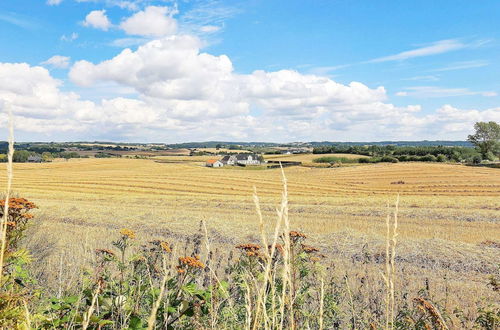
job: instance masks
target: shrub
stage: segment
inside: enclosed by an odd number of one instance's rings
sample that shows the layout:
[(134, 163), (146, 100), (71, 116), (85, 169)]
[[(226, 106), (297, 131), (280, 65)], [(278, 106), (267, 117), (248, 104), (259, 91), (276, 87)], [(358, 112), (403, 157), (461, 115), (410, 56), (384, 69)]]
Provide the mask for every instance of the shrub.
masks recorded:
[(446, 156), (442, 154), (440, 154), (436, 157), (436, 161), (439, 162), (446, 162), (448, 160)]
[(397, 163), (400, 161), (397, 158), (389, 156), (383, 156), (380, 160), (380, 162), (386, 162)]
[(420, 161), (421, 159), (421, 157), (413, 155), (412, 155), (408, 157), (408, 161)]
[(477, 154), (479, 155), (474, 155), (472, 158), (472, 163), (475, 164), (480, 164), (482, 162), (482, 158), (481, 155)]
[(420, 156), (420, 161), (429, 162), (436, 162), (437, 160), (436, 156), (429, 154), (426, 155), (421, 157)]
[(358, 161), (357, 159), (353, 158), (342, 157), (332, 156), (324, 156), (326, 157), (322, 157), (314, 159), (313, 162), (318, 163), (357, 163)]
[(488, 151), (485, 155), (485, 160), (494, 161), (496, 158), (494, 154), (492, 153), (494, 152)]

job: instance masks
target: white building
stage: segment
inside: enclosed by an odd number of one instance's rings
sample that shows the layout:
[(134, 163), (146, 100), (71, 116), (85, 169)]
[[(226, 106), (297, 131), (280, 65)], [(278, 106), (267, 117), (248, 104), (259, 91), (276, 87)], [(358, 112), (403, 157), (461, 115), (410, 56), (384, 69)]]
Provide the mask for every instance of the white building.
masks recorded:
[(209, 161), (208, 159), (205, 165), (208, 167), (221, 167), (225, 165), (219, 160), (215, 159), (210, 159)]
[(227, 155), (223, 157), (220, 161), (225, 165), (260, 165), (261, 161), (259, 156), (254, 154), (237, 154), (235, 155)]

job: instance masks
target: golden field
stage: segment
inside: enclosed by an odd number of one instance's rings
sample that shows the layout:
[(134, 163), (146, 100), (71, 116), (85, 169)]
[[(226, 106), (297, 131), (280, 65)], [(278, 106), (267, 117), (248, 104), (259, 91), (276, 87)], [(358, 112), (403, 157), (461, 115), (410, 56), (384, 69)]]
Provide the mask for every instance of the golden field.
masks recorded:
[[(289, 212), (292, 229), (307, 233), (311, 242), (330, 258), (336, 275), (349, 274), (353, 280), (352, 287), (367, 299), (371, 294), (363, 291), (365, 278), (370, 278), (371, 288), (382, 286), (380, 257), (385, 251), (386, 217), (399, 193), (397, 262), (399, 279), (395, 288), (416, 295), (425, 283), (430, 283), (436, 299), (445, 299), (448, 306), (458, 306), (474, 316), (478, 309), (478, 299), (495, 302), (497, 294), (490, 289), (489, 276), (498, 273), (500, 233), (500, 175), (497, 169), (437, 163), (399, 163), (327, 168), (293, 167), (284, 169), (288, 182), (290, 206)], [(132, 228), (143, 241), (161, 237), (182, 246), (200, 232), (200, 220), (206, 222), (211, 243), (216, 253), (226, 254), (234, 250), (235, 244), (259, 241), (258, 221), (252, 195), (256, 188), (269, 231), (275, 220), (275, 208), (280, 202), (282, 186), (280, 169), (252, 171), (229, 167), (217, 169), (203, 167), (207, 157), (165, 157), (154, 159), (85, 159), (35, 164), (14, 164), (14, 194), (30, 199), (39, 206), (28, 244), (37, 254), (46, 256), (35, 267), (49, 282), (63, 284), (69, 288), (79, 281), (79, 272), (62, 270), (68, 265), (78, 269), (91, 262), (94, 248), (107, 247), (120, 228)], [(1, 171), (1, 184), (6, 184), (5, 171)], [(291, 155), (293, 159), (318, 155)]]
[[(189, 163), (189, 157), (171, 157), (172, 163), (158, 163), (151, 160), (131, 159), (74, 159), (69, 161), (37, 164), (16, 164), (13, 190), (18, 194), (36, 202), (40, 206), (39, 215), (48, 215), (56, 221), (64, 219), (102, 226), (122, 226), (139, 227), (149, 225), (167, 226), (171, 230), (197, 230), (198, 220), (205, 219), (210, 225), (230, 235), (251, 231), (256, 227), (252, 197), (254, 185), (265, 206), (271, 211), (272, 205), (278, 203), (282, 187), (280, 170), (244, 171), (237, 168), (212, 169), (203, 167), (204, 157), (198, 157)], [(386, 204), (395, 200), (397, 193), (401, 195), (400, 222), (400, 236), (405, 239), (434, 239), (475, 244), (500, 237), (498, 222), (500, 215), (500, 177), (496, 169), (468, 167), (458, 165), (415, 163), (401, 163), (321, 169), (298, 167), (286, 168), (285, 173), (288, 179), (292, 221), (295, 226), (319, 238), (343, 230), (352, 230), (354, 234), (375, 236), (384, 235)]]

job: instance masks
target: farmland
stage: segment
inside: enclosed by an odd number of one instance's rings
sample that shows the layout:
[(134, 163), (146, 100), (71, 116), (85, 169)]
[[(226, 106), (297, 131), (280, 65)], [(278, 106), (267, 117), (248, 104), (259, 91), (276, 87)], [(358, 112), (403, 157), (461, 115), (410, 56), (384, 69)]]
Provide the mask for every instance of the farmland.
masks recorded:
[[(179, 158), (180, 163), (156, 163), (150, 160), (108, 159), (78, 159), (62, 162), (35, 164), (16, 164), (14, 190), (18, 194), (29, 198), (40, 205), (40, 213), (59, 223), (63, 219), (78, 220), (82, 225), (98, 223), (102, 226), (128, 226), (140, 228), (146, 225), (168, 225), (170, 230), (196, 230), (197, 221), (204, 219), (227, 234), (251, 231), (255, 226), (252, 196), (254, 185), (263, 203), (270, 206), (279, 201), (281, 188), (280, 173), (275, 170), (262, 171), (214, 170), (203, 167), (203, 157), (191, 162)], [(405, 239), (434, 239), (475, 244), (488, 239), (493, 240), (499, 237), (500, 179), (495, 169), (470, 167), (455, 165), (409, 163), (405, 164), (384, 164), (331, 169), (297, 168), (286, 168), (294, 225), (322, 240), (340, 230), (351, 230), (357, 234), (383, 235), (386, 203), (394, 200), (397, 194), (401, 193), (401, 236)]]
[[(252, 195), (254, 185), (261, 199), (270, 208), (279, 201), (281, 186), (279, 171), (243, 171), (228, 169), (220, 171), (203, 168), (202, 161), (178, 163), (156, 163), (150, 160), (105, 159), (83, 159), (43, 164), (16, 164), (14, 190), (17, 194), (28, 197), (40, 205), (40, 214), (63, 226), (65, 222), (77, 222), (84, 227), (95, 224), (106, 227), (127, 226), (138, 228), (145, 226), (166, 226), (169, 230), (188, 231), (197, 230), (197, 222), (202, 219), (228, 236), (240, 237), (256, 228)], [(500, 237), (499, 212), (500, 178), (493, 169), (448, 165), (412, 164), (389, 164), (331, 169), (297, 168), (286, 169), (290, 193), (292, 220), (296, 226), (327, 243), (330, 234), (348, 230), (357, 235), (384, 235), (386, 204), (401, 194), (401, 223), (400, 234), (402, 239), (436, 239), (454, 242), (477, 244), (486, 240), (494, 240)], [(399, 180), (405, 184), (396, 184)]]
[[(449, 304), (476, 313), (477, 296), (493, 302), (496, 298), (489, 287), (488, 277), (498, 271), (500, 226), (500, 177), (497, 169), (433, 163), (400, 163), (328, 168), (293, 167), (285, 169), (289, 190), (291, 227), (307, 234), (311, 242), (337, 264), (336, 271), (359, 275), (357, 264), (365, 258), (383, 253), (385, 245), (387, 205), (393, 203), (400, 193), (398, 252), (400, 272), (404, 272), (404, 280), (397, 284), (414, 293), (420, 289), (426, 279), (432, 283), (437, 298), (449, 297)], [(200, 221), (206, 221), (211, 242), (222, 255), (233, 249), (236, 244), (259, 241), (258, 222), (252, 197), (255, 186), (269, 230), (275, 218), (274, 207), (279, 204), (282, 187), (280, 170), (246, 171), (230, 167), (219, 170), (204, 167), (205, 157), (174, 157), (162, 156), (157, 163), (152, 159), (81, 159), (35, 164), (15, 164), (14, 194), (28, 198), (38, 205), (30, 246), (47, 257), (38, 265), (53, 282), (61, 281), (58, 272), (61, 263), (85, 267), (94, 248), (108, 247), (110, 239), (121, 227), (132, 228), (144, 240), (161, 237), (182, 242), (200, 232)], [(379, 269), (376, 262), (362, 269), (376, 282), (380, 280)], [(78, 275), (68, 273), (63, 276), (68, 289), (78, 280)], [(278, 159), (307, 161), (312, 155), (290, 155)], [(3, 175), (1, 184), (7, 181)]]

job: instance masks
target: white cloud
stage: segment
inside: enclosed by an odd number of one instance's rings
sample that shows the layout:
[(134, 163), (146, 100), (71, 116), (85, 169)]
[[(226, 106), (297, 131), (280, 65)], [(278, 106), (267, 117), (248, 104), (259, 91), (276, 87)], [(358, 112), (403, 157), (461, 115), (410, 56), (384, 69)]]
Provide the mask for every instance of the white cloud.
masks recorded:
[[(82, 124), (72, 118), (72, 114), (76, 111), (84, 111), (93, 109), (94, 105), (92, 102), (80, 100), (77, 94), (71, 92), (67, 93), (61, 92), (59, 88), (62, 83), (51, 76), (48, 70), (39, 66), (32, 67), (24, 63), (15, 64), (9, 63), (0, 63), (0, 100), (11, 106), (16, 117), (17, 124), (17, 130), (32, 132), (45, 132), (49, 129), (56, 133), (61, 131), (74, 130), (83, 130)], [(6, 119), (3, 115), (0, 122), (5, 123)]]
[(115, 6), (120, 8), (129, 10), (133, 11), (137, 11), (139, 8), (140, 4), (144, 3), (149, 1), (145, 0), (128, 0), (130, 1), (122, 0), (75, 0), (78, 2), (94, 2), (96, 3), (101, 2), (110, 7)]
[(40, 64), (45, 65), (51, 66), (57, 68), (68, 68), (70, 64), (70, 57), (58, 55), (55, 55)]
[(425, 75), (423, 76), (416, 76), (404, 79), (402, 80), (415, 81), (436, 81), (440, 80), (439, 76), (433, 75)]
[(484, 60), (475, 60), (473, 61), (468, 61), (456, 62), (444, 67), (437, 69), (431, 71), (433, 71), (438, 72), (459, 70), (466, 69), (484, 67), (489, 65), (489, 62)]
[(221, 28), (220, 26), (209, 25), (205, 25), (205, 26), (200, 27), (200, 31), (203, 33), (213, 33), (217, 32), (222, 29)]
[(107, 31), (112, 25), (110, 21), (106, 15), (106, 10), (94, 10), (89, 13), (86, 17), (84, 22), (83, 23), (84, 26), (91, 27)]
[(381, 57), (368, 61), (374, 63), (392, 61), (399, 61), (417, 57), (421, 57), (445, 53), (457, 50), (462, 49), (468, 46), (468, 45), (456, 39), (449, 39), (435, 42), (427, 46), (422, 47), (398, 53), (393, 55)]
[(47, 3), (49, 5), (58, 5), (64, 0), (47, 0), (46, 4)]
[(402, 91), (395, 93), (399, 96), (410, 96), (424, 98), (433, 98), (448, 97), (461, 96), (480, 95), (486, 97), (492, 97), (497, 96), (497, 93), (493, 91), (474, 91), (467, 88), (448, 88), (433, 86), (416, 86), (412, 87), (407, 87)]
[(74, 32), (69, 35), (67, 37), (66, 35), (62, 35), (60, 39), (62, 41), (71, 42), (77, 39), (80, 36), (76, 33)]
[(120, 28), (130, 35), (134, 35), (154, 37), (160, 37), (174, 34), (177, 29), (177, 25), (176, 21), (173, 17), (177, 12), (177, 10), (166, 7), (150, 6), (141, 11), (138, 12), (126, 19), (120, 24)]
[(236, 6), (228, 6), (225, 2), (217, 0), (206, 0), (202, 1), (193, 2), (193, 5), (190, 10), (185, 13), (180, 17), (180, 22), (184, 32), (185, 31), (192, 33), (199, 33), (197, 32), (207, 33), (207, 28), (211, 33), (216, 32), (214, 27), (223, 27), (226, 20), (233, 17), (241, 11)]
[[(98, 63), (79, 61), (74, 64), (69, 75), (72, 81), (80, 87), (82, 96), (88, 87), (93, 101), (84, 100), (76, 93), (62, 91), (63, 83), (52, 77), (47, 69), (23, 64), (0, 63), (0, 99), (12, 105), (19, 125), (16, 130), (44, 139), (61, 140), (61, 136), (77, 139), (99, 139), (173, 142), (177, 141), (218, 139), (280, 141), (341, 140), (446, 139), (464, 139), (471, 131), (475, 120), (500, 120), (500, 108), (482, 110), (460, 109), (446, 105), (434, 111), (423, 112), (419, 105), (395, 106), (387, 101), (387, 92), (383, 86), (372, 88), (359, 82), (341, 84), (329, 78), (313, 74), (304, 74), (291, 70), (283, 70), (272, 72), (258, 70), (248, 74), (235, 73), (230, 59), (224, 55), (215, 56), (201, 51), (202, 42), (198, 38), (187, 35), (175, 35), (148, 42), (135, 50), (125, 49), (111, 59)], [(0, 113), (0, 125), (5, 125), (6, 115)], [(449, 91), (455, 93), (472, 92), (462, 89)], [(409, 89), (400, 92), (410, 94), (417, 91)], [(95, 89), (103, 94), (94, 94)]]

